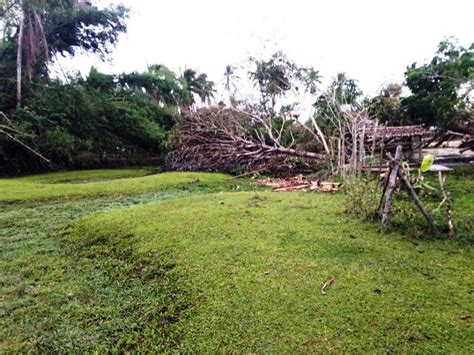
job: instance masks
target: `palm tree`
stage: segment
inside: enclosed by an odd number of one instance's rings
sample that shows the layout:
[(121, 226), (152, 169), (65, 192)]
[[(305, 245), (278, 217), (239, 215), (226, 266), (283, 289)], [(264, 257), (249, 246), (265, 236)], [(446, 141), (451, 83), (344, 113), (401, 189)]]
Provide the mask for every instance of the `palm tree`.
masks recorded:
[[(227, 65), (225, 69), (224, 75), (225, 79), (225, 89), (227, 90), (229, 97), (229, 99), (231, 106), (235, 106), (236, 101), (235, 98), (235, 94), (237, 90), (237, 87), (235, 82), (238, 81), (239, 77), (235, 74), (235, 67), (230, 65)], [(232, 91), (231, 93), (231, 89), (233, 89)]]
[(194, 70), (190, 69), (186, 69), (184, 72), (182, 77), (188, 91), (189, 97), (189, 107), (195, 102), (194, 97), (194, 93), (200, 97), (202, 103), (208, 102), (210, 105), (210, 99), (214, 97), (213, 93), (215, 92), (214, 87), (214, 82), (207, 79), (207, 74), (199, 74)]

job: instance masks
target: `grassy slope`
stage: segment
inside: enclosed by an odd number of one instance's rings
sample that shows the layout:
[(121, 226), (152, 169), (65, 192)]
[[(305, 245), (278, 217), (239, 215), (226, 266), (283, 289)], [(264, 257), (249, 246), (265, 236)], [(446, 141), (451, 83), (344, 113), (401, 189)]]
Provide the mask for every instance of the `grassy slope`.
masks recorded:
[[(32, 200), (70, 199), (72, 198), (125, 195), (135, 195), (155, 191), (160, 191), (190, 186), (199, 178), (201, 185), (214, 185), (223, 181), (227, 177), (222, 174), (172, 173), (166, 173), (158, 175), (142, 176), (148, 174), (147, 170), (132, 169), (123, 171), (119, 170), (105, 170), (70, 172), (66, 173), (38, 175), (26, 178), (6, 179), (1, 179), (0, 190), (0, 202), (14, 202)], [(110, 184), (111, 179), (115, 180)]]
[[(106, 171), (86, 171), (39, 175), (16, 179), (0, 179), (0, 304), (0, 351), (53, 350), (85, 349), (99, 344), (94, 337), (107, 337), (109, 342), (113, 342), (113, 332), (108, 327), (123, 333), (135, 320), (124, 311), (136, 304), (138, 297), (144, 297), (151, 306), (150, 300), (158, 298), (155, 290), (145, 297), (148, 288), (146, 284), (132, 278), (122, 283), (105, 270), (114, 263), (113, 259), (103, 258), (92, 260), (81, 258), (81, 250), (69, 251), (63, 237), (65, 230), (74, 220), (95, 213), (192, 194), (200, 194), (212, 191), (229, 191), (238, 187), (245, 189), (247, 184), (228, 180), (226, 176), (213, 174), (165, 174), (149, 176), (143, 181), (142, 175), (148, 174), (149, 170), (110, 170)], [(95, 296), (87, 306), (74, 307), (74, 294), (81, 291), (88, 292), (94, 290)], [(107, 195), (100, 190), (104, 185), (108, 186)], [(58, 181), (71, 181), (75, 184), (58, 183)], [(98, 323), (86, 326), (94, 318)], [(100, 333), (96, 330), (100, 323)], [(110, 179), (111, 181), (96, 181)]]
[[(412, 351), (467, 352), (472, 346), (472, 324), (461, 317), (472, 312), (472, 252), (449, 242), (430, 242), (417, 246), (395, 234), (383, 238), (360, 222), (350, 221), (343, 216), (340, 197), (324, 195), (252, 193), (210, 195), (206, 198), (190, 197), (103, 215), (84, 220), (77, 226), (75, 242), (92, 255), (109, 255), (120, 249), (117, 257), (125, 260), (142, 261), (145, 266), (153, 259), (167, 259), (160, 271), (179, 281), (167, 306), (180, 305), (170, 317), (168, 333), (172, 341), (169, 345), (187, 351), (209, 352), (234, 350), (255, 352), (334, 351)], [(320, 283), (328, 276), (334, 276), (337, 280), (326, 296), (319, 294)], [(142, 342), (153, 341), (145, 338), (136, 341)]]
[[(473, 350), (472, 320), (463, 318), (474, 313), (472, 301), (473, 279), (471, 268), (473, 253), (468, 245), (445, 241), (411, 241), (395, 233), (388, 236), (379, 236), (373, 227), (343, 215), (343, 196), (257, 193), (229, 193), (195, 196), (206, 192), (235, 190), (235, 182), (224, 182), (225, 176), (206, 174), (170, 174), (142, 177), (147, 172), (123, 173), (115, 171), (43, 176), (0, 181), (1, 198), (0, 207), (0, 286), (0, 348), (7, 351), (36, 350), (137, 349), (211, 351), (220, 350), (261, 351), (315, 351), (336, 350), (468, 352)], [(321, 283), (327, 276), (336, 276), (336, 281), (325, 297), (318, 292)], [(124, 209), (128, 206), (163, 200), (167, 201)], [(75, 222), (79, 217), (107, 212)], [(122, 179), (107, 182), (98, 180), (108, 177)], [(239, 183), (244, 191), (248, 185)], [(192, 183), (198, 177), (202, 183)]]

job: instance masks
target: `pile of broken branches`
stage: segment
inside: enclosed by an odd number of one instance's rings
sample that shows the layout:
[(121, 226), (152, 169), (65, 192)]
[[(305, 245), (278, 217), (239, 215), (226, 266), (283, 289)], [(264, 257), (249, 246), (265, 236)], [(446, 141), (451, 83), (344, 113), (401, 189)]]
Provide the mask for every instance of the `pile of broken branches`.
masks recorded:
[(304, 192), (308, 191), (319, 192), (336, 192), (342, 187), (342, 183), (334, 182), (324, 182), (318, 179), (314, 179), (308, 178), (302, 175), (299, 175), (294, 177), (285, 179), (277, 179), (267, 178), (258, 181), (263, 186), (269, 186), (273, 187), (273, 192), (280, 192), (299, 191)]
[(282, 142), (282, 135), (285, 128), (285, 122), (278, 129), (273, 126), (271, 119), (263, 118), (252, 112), (244, 111), (232, 108), (212, 107), (198, 110), (187, 114), (180, 126), (176, 136), (176, 149), (168, 156), (168, 166), (174, 170), (197, 170), (235, 172), (257, 171), (262, 172), (276, 171), (291, 168), (291, 160), (298, 157), (298, 164), (313, 163), (319, 163), (324, 160), (324, 154), (295, 149), (294, 141), (285, 146)]

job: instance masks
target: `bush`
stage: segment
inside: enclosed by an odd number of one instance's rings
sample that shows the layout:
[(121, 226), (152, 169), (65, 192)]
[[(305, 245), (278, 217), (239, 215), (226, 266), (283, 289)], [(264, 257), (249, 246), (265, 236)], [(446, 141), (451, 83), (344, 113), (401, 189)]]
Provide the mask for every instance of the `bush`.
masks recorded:
[(377, 181), (369, 176), (359, 179), (346, 180), (344, 184), (347, 198), (347, 207), (346, 212), (363, 218), (369, 220), (374, 220), (377, 216), (375, 212), (379, 202), (381, 190), (378, 187)]

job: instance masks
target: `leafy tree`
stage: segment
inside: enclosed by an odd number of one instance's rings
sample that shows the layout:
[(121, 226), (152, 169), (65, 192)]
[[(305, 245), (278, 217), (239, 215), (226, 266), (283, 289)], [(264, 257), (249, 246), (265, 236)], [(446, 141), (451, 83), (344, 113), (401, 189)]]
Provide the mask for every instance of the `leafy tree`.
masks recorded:
[(143, 73), (137, 73), (123, 74), (118, 77), (117, 81), (123, 89), (129, 89), (135, 92), (135, 94), (141, 95), (145, 94), (151, 97), (158, 102), (164, 105), (166, 104), (179, 106), (182, 107), (186, 106), (188, 102), (188, 93), (187, 89), (180, 79), (176, 75), (176, 74), (163, 65), (151, 65), (148, 69), (148, 71)]
[[(91, 74), (87, 79), (71, 78), (68, 85), (53, 81), (46, 87), (37, 87), (26, 99), (23, 107), (10, 113), (9, 117), (12, 123), (21, 133), (21, 139), (45, 155), (59, 167), (77, 167), (88, 166), (95, 161), (106, 160), (112, 157), (122, 157), (129, 162), (140, 156), (152, 154), (158, 156), (169, 149), (169, 136), (180, 116), (180, 112), (176, 105), (162, 105), (149, 95), (137, 95), (133, 89), (121, 87), (115, 78), (91, 69)], [(0, 136), (0, 166), (6, 166), (12, 169), (29, 170), (34, 169), (38, 159), (25, 150), (19, 148), (17, 144)]]
[(402, 100), (403, 109), (411, 122), (417, 124), (424, 124), (428, 126), (437, 126), (440, 131), (454, 128), (460, 123), (470, 120), (472, 125), (472, 91), (474, 87), (474, 43), (467, 49), (460, 46), (452, 40), (447, 40), (439, 43), (438, 50), (433, 58), (429, 63), (419, 66), (415, 63), (408, 67), (405, 75), (406, 83), (412, 94)]
[(390, 125), (397, 126), (410, 123), (406, 119), (401, 110), (401, 102), (402, 86), (396, 83), (392, 83), (383, 88), (378, 95), (370, 99), (367, 99), (364, 103), (367, 108), (369, 115), (376, 118), (381, 122), (386, 123)]
[(224, 72), (225, 84), (224, 86), (226, 91), (228, 92), (229, 98), (231, 105), (232, 106), (236, 106), (237, 101), (235, 97), (237, 91), (237, 87), (236, 82), (240, 79), (238, 75), (236, 73), (236, 67), (229, 65), (227, 65)]

